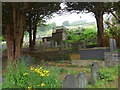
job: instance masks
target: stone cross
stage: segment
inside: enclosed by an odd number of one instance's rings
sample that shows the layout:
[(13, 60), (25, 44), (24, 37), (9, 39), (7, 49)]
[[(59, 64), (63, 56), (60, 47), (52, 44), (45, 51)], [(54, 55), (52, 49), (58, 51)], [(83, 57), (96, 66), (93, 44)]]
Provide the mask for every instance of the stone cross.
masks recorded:
[(95, 84), (96, 82), (99, 78), (99, 72), (100, 68), (97, 62), (93, 62), (91, 66), (91, 76), (92, 84)]
[(114, 51), (117, 50), (116, 41), (115, 39), (110, 38), (109, 42), (110, 44), (110, 51)]

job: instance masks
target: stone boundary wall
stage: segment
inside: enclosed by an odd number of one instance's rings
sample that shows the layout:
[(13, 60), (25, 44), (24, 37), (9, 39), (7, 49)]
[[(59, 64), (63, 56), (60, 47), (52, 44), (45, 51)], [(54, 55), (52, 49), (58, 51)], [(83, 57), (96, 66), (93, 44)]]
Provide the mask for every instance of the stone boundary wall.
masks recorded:
[(80, 49), (80, 58), (81, 60), (84, 59), (82, 60), (93, 59), (103, 59), (104, 61), (104, 52), (110, 52), (110, 49), (105, 47), (100, 47), (102, 48), (92, 48), (84, 49)]

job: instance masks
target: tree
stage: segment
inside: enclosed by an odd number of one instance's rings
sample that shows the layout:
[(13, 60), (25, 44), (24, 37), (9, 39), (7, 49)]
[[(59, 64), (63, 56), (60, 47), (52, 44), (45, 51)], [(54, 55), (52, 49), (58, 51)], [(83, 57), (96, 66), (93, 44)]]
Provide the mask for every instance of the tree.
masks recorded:
[[(2, 13), (3, 11), (2, 15), (3, 16), (2, 20), (3, 18), (2, 27), (5, 29), (2, 31), (5, 31), (5, 36), (4, 34), (7, 44), (8, 60), (11, 60), (16, 62), (19, 57), (21, 53), (21, 48), (23, 43), (23, 39), (25, 28), (29, 28), (34, 29), (33, 35), (34, 39), (33, 41), (35, 41), (37, 24), (38, 24), (37, 21), (39, 17), (39, 15), (44, 15), (49, 16), (50, 12), (51, 13), (50, 11), (54, 12), (57, 9), (52, 7), (58, 7), (58, 5), (49, 4), (48, 2), (35, 3), (19, 2), (12, 2), (14, 3), (10, 2), (12, 3), (5, 3), (1, 4), (3, 5)], [(32, 23), (27, 23), (26, 25), (26, 22), (28, 20), (30, 22), (32, 21)], [(28, 14), (29, 16), (29, 20), (27, 19), (26, 18)], [(49, 7), (49, 8), (46, 7), (50, 6)], [(42, 12), (42, 13), (40, 12), (41, 10)], [(34, 17), (33, 15), (34, 13)], [(39, 12), (41, 13), (38, 13)]]
[[(16, 59), (18, 59), (20, 55), (21, 51), (21, 49), (23, 41), (23, 36), (25, 25), (25, 10), (27, 9), (28, 5), (28, 3), (19, 3), (15, 2), (17, 3), (3, 3), (3, 19), (2, 26), (6, 28), (4, 28), (5, 32), (5, 37), (7, 45), (8, 59), (9, 60), (14, 60), (16, 63)], [(9, 62), (8, 63), (9, 65)]]
[[(60, 3), (52, 3), (48, 2), (46, 3), (36, 3), (32, 4), (31, 11), (27, 12), (27, 30), (29, 33), (29, 46), (31, 50), (34, 50), (35, 46), (36, 36), (37, 31), (37, 27), (43, 25), (43, 21), (45, 20), (41, 20), (46, 16), (46, 17), (50, 17), (52, 13), (60, 9), (60, 8), (56, 5)], [(47, 8), (47, 6), (50, 6), (50, 8)]]
[(79, 2), (73, 3), (70, 2), (67, 4), (69, 8), (68, 9), (69, 11), (74, 10), (76, 10), (88, 12), (92, 12), (94, 15), (96, 19), (98, 31), (97, 38), (98, 36), (98, 46), (101, 47), (103, 46), (104, 31), (103, 20), (103, 16), (107, 11), (107, 13), (111, 11), (111, 9), (115, 6), (111, 3), (105, 2), (81, 2), (77, 3)]
[(69, 24), (70, 26), (69, 21), (65, 21), (61, 24), (63, 24), (63, 26), (69, 26)]

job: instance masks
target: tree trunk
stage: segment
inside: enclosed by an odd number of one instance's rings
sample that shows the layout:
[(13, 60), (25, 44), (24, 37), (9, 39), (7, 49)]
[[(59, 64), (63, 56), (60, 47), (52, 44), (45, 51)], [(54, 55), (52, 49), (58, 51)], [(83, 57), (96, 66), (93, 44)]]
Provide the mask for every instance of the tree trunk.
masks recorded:
[[(7, 48), (8, 56), (8, 60), (16, 62), (19, 57), (21, 53), (21, 49), (23, 41), (22, 42), (23, 38), (24, 30), (24, 26), (25, 20), (24, 22), (25, 19), (24, 18), (25, 14), (16, 10), (15, 6), (13, 9), (13, 23), (14, 27), (11, 29), (10, 25), (7, 25), (6, 32), (6, 36)], [(9, 66), (9, 61), (8, 64)]]
[(98, 47), (102, 47), (103, 45), (104, 36), (104, 32), (103, 19), (103, 13), (98, 11), (98, 13), (95, 13), (96, 23), (97, 21), (98, 34), (97, 33), (98, 41)]
[(36, 43), (36, 34), (37, 28), (36, 24), (35, 24), (33, 32), (33, 39), (32, 43), (33, 47), (32, 47), (34, 50)]

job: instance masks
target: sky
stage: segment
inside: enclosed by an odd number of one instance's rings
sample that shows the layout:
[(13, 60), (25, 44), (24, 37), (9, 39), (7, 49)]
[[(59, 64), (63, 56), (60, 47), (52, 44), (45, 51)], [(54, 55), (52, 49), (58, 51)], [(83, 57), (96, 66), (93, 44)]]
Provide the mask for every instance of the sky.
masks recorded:
[(52, 18), (47, 20), (47, 23), (50, 23), (54, 22), (59, 26), (60, 24), (61, 26), (64, 21), (69, 21), (71, 23), (75, 21), (78, 21), (82, 20), (80, 21), (86, 20), (88, 22), (95, 22), (96, 24), (96, 20), (94, 16), (90, 13), (82, 13), (76, 14), (78, 13), (73, 13), (71, 14), (67, 12), (68, 13), (64, 13), (61, 15), (53, 14), (54, 18), (53, 16)]

